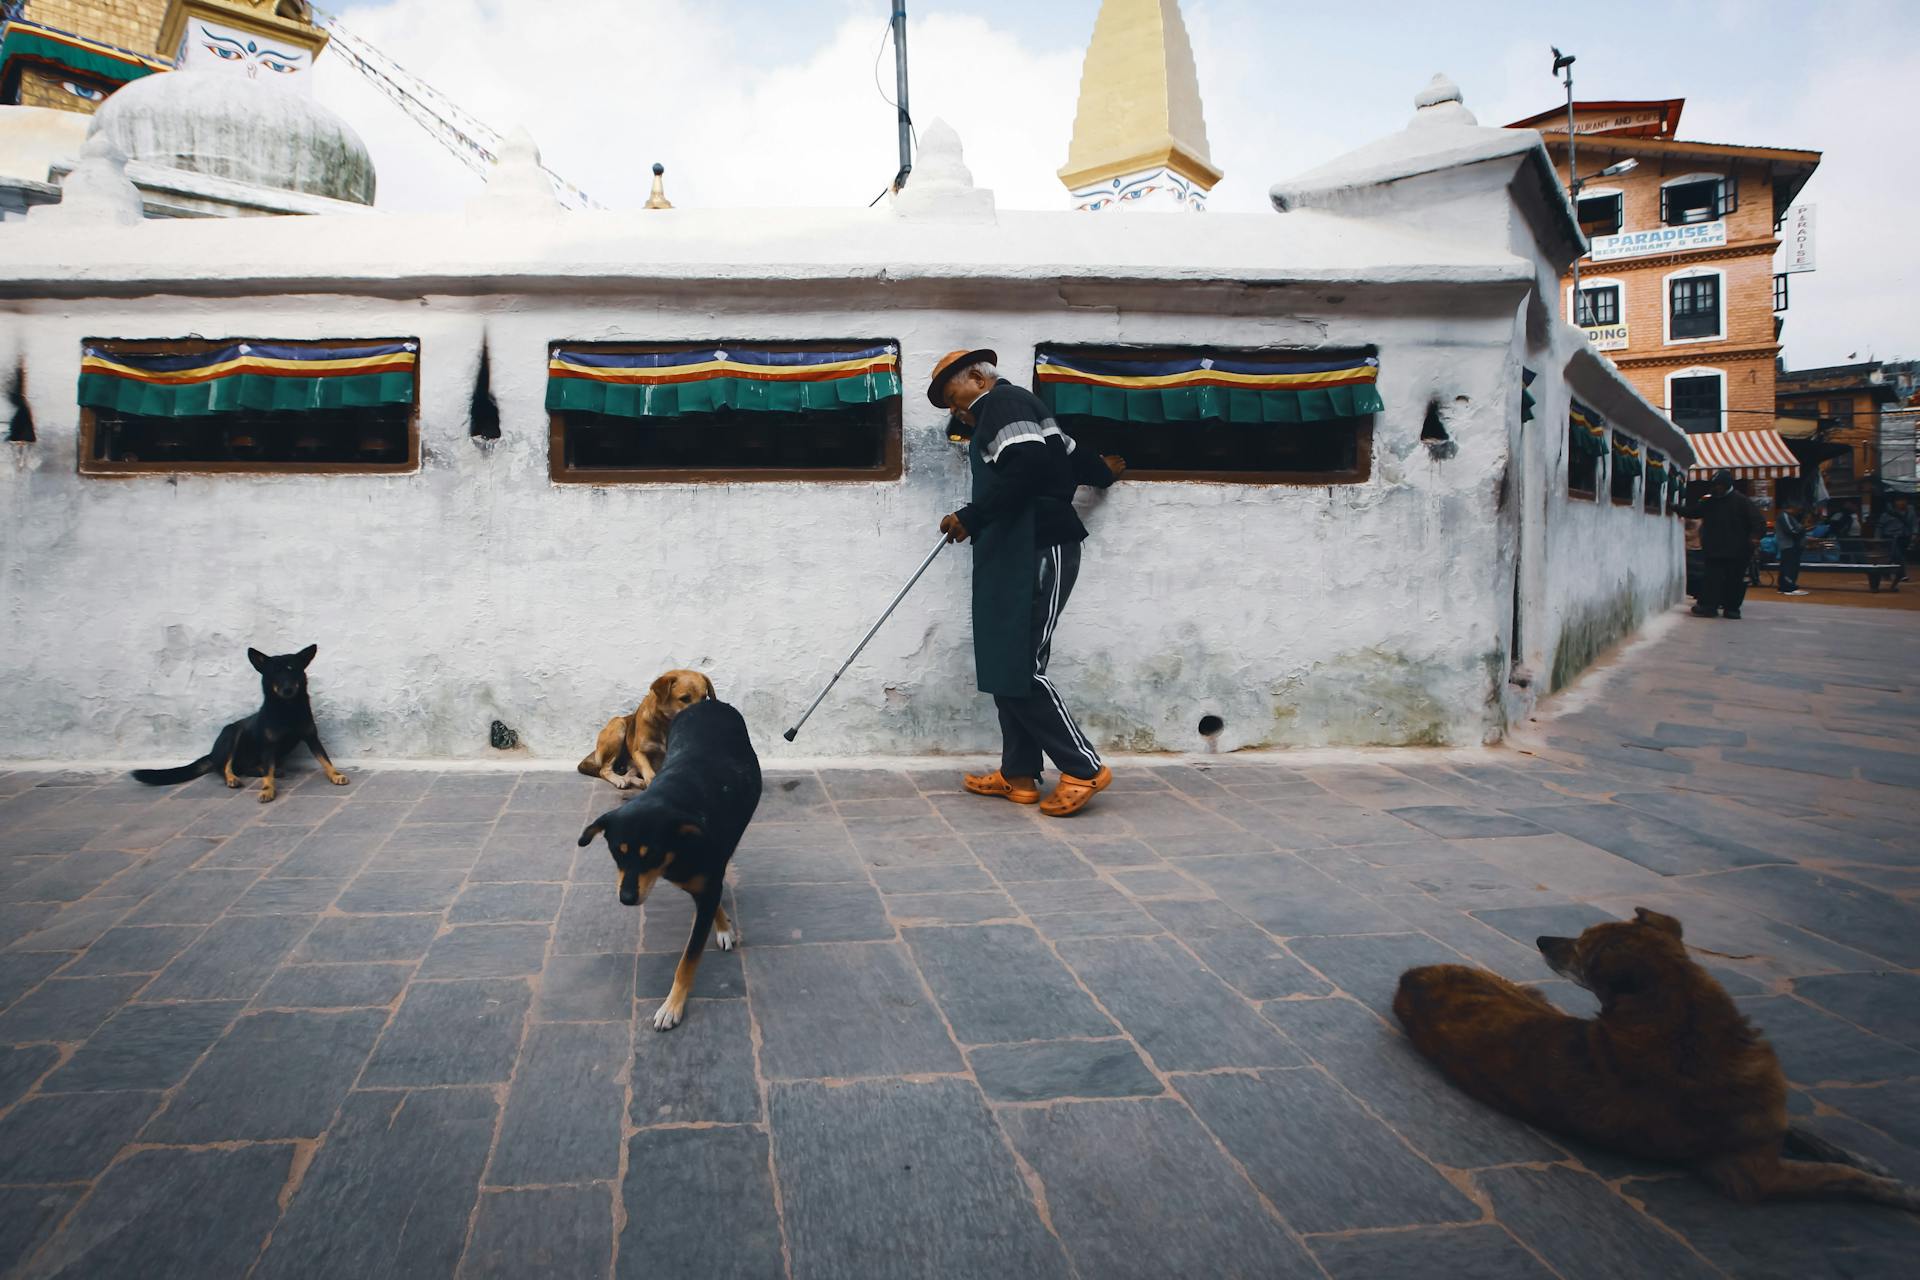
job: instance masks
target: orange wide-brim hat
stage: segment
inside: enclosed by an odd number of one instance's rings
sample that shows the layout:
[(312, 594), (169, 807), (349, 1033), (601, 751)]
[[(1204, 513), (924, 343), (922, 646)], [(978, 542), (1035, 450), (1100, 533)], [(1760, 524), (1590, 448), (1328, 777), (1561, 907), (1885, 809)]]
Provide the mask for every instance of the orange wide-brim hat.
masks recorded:
[(961, 350), (950, 351), (938, 360), (933, 369), (928, 389), (928, 398), (934, 407), (944, 409), (948, 407), (943, 397), (945, 383), (954, 375), (981, 361), (998, 365), (997, 353), (989, 349)]

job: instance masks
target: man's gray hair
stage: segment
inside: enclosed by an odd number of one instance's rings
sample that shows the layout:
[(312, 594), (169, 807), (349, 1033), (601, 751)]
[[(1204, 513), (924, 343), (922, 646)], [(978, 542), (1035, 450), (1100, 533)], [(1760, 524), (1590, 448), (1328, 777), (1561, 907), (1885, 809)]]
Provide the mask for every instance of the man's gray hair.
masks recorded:
[(996, 366), (991, 362), (982, 360), (968, 366), (966, 372), (980, 374), (990, 383), (997, 381), (998, 375)]

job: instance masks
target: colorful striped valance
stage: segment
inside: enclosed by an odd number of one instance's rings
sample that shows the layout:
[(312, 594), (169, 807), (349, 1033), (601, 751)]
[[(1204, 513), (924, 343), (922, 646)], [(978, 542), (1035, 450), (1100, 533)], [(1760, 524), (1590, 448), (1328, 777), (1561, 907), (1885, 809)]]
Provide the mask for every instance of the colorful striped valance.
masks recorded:
[(1605, 423), (1599, 414), (1577, 401), (1572, 401), (1569, 412), (1569, 433), (1570, 445), (1577, 453), (1596, 458), (1605, 456), (1607, 449)]
[(1613, 471), (1615, 475), (1639, 476), (1643, 471), (1641, 449), (1628, 438), (1616, 436), (1612, 442), (1613, 462)]
[(1667, 463), (1661, 455), (1649, 453), (1645, 462), (1645, 482), (1649, 496), (1657, 496), (1669, 480)]
[(80, 405), (147, 417), (180, 417), (242, 411), (302, 411), (409, 404), (414, 403), (419, 344), (408, 340), (356, 344), (323, 344), (246, 341), (195, 354), (125, 353), (91, 345), (84, 348), (78, 391)]
[(1056, 414), (1093, 416), (1114, 421), (1150, 423), (1214, 420), (1231, 422), (1295, 424), (1379, 413), (1384, 408), (1377, 390), (1378, 360), (1371, 355), (1290, 355), (1247, 353), (1164, 358), (1089, 357), (1043, 351), (1036, 357), (1034, 390)]
[(767, 350), (705, 345), (662, 352), (613, 352), (581, 347), (562, 347), (551, 350), (546, 404), (549, 411), (580, 411), (634, 418), (671, 417), (726, 410), (776, 412), (836, 410), (878, 402), (901, 394), (898, 349), (889, 344), (824, 351)]
[(168, 62), (36, 23), (16, 20), (6, 25), (0, 40), (0, 77), (15, 59), (28, 59), (51, 63), (68, 70), (99, 77), (119, 85), (170, 68)]

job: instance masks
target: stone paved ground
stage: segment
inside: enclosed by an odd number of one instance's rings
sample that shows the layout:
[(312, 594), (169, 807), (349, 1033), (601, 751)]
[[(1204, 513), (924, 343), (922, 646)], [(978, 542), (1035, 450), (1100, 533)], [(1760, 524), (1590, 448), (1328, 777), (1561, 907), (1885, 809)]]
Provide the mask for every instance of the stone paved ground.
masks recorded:
[(1553, 1141), (1462, 1100), (1417, 1061), (1385, 1016), (1395, 976), (1410, 963), (1467, 958), (1584, 1008), (1525, 943), (1647, 905), (1677, 914), (1700, 944), (1753, 958), (1710, 962), (1780, 1048), (1803, 1117), (1920, 1181), (1920, 684), (1909, 615), (1754, 603), (1745, 624), (1689, 620), (1577, 691), (1586, 707), (1533, 727), (1519, 748), (1462, 757), (1388, 753), (1339, 767), (1248, 757), (1205, 768), (1131, 763), (1099, 807), (1066, 824), (953, 791), (954, 771), (774, 773), (733, 890), (745, 949), (707, 955), (686, 1024), (665, 1036), (647, 1026), (691, 917), (684, 896), (665, 888), (643, 913), (619, 909), (603, 850), (574, 851), (573, 835), (612, 793), (563, 773), (360, 772), (346, 791), (305, 774), (270, 807), (209, 784), (151, 791), (117, 778), (15, 774), (0, 778), (0, 1261), (33, 1276), (1083, 1276), (1910, 1276), (1920, 1220), (1851, 1205), (1736, 1208), (1671, 1172)]

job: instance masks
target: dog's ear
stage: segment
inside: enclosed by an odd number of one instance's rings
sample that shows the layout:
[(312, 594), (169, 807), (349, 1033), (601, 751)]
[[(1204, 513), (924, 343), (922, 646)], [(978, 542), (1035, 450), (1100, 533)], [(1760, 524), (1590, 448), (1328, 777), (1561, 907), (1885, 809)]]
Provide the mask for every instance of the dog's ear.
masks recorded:
[(717, 696), (714, 686), (710, 678), (701, 672), (700, 679), (704, 698), (709, 699), (717, 698)]
[(583, 830), (578, 839), (577, 844), (581, 848), (590, 845), (594, 839), (604, 831), (608, 820), (612, 815), (612, 810), (596, 819)]
[(248, 647), (247, 652), (248, 659), (254, 668), (264, 674), (266, 671), (269, 660), (268, 656), (254, 648)]
[(1676, 918), (1642, 907), (1637, 907), (1634, 912), (1637, 922), (1670, 934), (1675, 940), (1682, 937), (1682, 925)]
[(671, 675), (663, 675), (656, 678), (651, 684), (649, 692), (658, 705), (665, 705), (671, 699), (673, 687), (673, 679)]
[(303, 670), (307, 668), (317, 653), (317, 644), (311, 644), (294, 655), (298, 667)]

